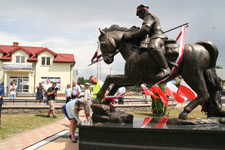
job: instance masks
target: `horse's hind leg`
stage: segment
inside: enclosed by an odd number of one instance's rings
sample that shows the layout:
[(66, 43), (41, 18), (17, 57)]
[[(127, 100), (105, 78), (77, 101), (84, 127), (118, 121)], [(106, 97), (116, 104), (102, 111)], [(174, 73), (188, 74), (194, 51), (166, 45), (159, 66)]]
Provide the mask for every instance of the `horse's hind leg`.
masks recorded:
[(197, 94), (197, 98), (189, 103), (188, 105), (184, 107), (184, 111), (179, 114), (179, 118), (182, 119), (186, 119), (188, 114), (199, 105), (200, 105), (210, 97), (209, 93), (208, 92), (206, 83), (203, 75), (203, 71), (199, 70), (198, 70), (195, 72), (193, 68), (192, 73), (183, 72), (182, 75), (183, 78), (186, 82)]

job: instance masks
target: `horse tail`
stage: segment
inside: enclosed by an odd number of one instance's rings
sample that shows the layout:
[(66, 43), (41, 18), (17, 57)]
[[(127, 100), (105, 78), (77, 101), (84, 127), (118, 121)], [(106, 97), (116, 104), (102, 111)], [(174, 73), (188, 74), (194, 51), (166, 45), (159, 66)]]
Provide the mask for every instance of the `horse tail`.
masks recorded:
[(220, 82), (219, 78), (216, 73), (215, 66), (216, 68), (216, 63), (218, 55), (218, 51), (217, 47), (211, 42), (209, 41), (202, 41), (197, 43), (195, 43), (201, 45), (209, 52), (210, 56), (210, 63), (207, 70), (204, 71), (204, 76), (209, 94), (210, 94), (210, 98), (203, 104), (202, 109), (204, 111), (205, 111), (208, 117), (212, 117), (225, 116), (225, 112), (222, 109), (221, 96), (222, 86)]
[(222, 110), (222, 99), (221, 101), (222, 93), (222, 86), (218, 77), (216, 73), (215, 67), (211, 69), (206, 69), (208, 70), (204, 71), (204, 76), (206, 83), (209, 95), (210, 95), (210, 98), (203, 103), (202, 107), (202, 111), (206, 112), (207, 116), (210, 117), (225, 117), (225, 111)]
[(214, 68), (216, 67), (216, 63), (218, 55), (218, 50), (215, 44), (214, 44), (210, 41), (202, 41), (195, 43), (201, 45), (209, 52), (210, 56), (210, 63), (208, 67), (209, 68)]

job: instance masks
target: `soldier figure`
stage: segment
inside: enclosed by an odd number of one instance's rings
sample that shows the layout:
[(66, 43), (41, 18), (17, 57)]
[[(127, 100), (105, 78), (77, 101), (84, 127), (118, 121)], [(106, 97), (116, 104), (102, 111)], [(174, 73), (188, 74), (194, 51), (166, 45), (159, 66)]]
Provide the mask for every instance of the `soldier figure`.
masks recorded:
[(124, 34), (123, 38), (124, 40), (128, 40), (137, 38), (141, 38), (149, 36), (150, 40), (147, 49), (149, 53), (155, 60), (159, 65), (160, 67), (160, 71), (156, 76), (157, 79), (160, 80), (166, 77), (170, 74), (170, 69), (168, 66), (168, 64), (164, 55), (162, 49), (164, 45), (164, 42), (167, 38), (164, 34), (161, 28), (159, 19), (158, 18), (158, 17), (148, 12), (149, 7), (148, 6), (140, 5), (137, 8), (137, 10), (136, 15), (143, 20), (142, 26), (139, 30), (135, 32), (129, 33)]

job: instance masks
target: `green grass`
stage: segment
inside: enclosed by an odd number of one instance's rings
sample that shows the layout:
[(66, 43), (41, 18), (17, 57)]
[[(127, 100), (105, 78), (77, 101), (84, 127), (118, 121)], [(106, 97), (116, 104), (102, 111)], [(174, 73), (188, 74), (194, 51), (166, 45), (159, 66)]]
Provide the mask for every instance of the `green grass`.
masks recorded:
[[(204, 114), (206, 113), (201, 112), (201, 107), (198, 107), (192, 111), (188, 116), (188, 118), (206, 118), (208, 117)], [(183, 108), (174, 108), (170, 107), (172, 108), (168, 108), (167, 113), (166, 113), (168, 117), (173, 118), (178, 118), (179, 114), (179, 113), (183, 111)], [(152, 112), (149, 111), (149, 112), (134, 113), (134, 116), (138, 117), (149, 116), (153, 116)]]
[(57, 114), (57, 119), (52, 118), (48, 118), (47, 119), (46, 114), (8, 114), (2, 114), (2, 122), (0, 132), (0, 139), (3, 139), (17, 133), (22, 133), (20, 132), (31, 130), (45, 125), (50, 124), (61, 119), (65, 117), (65, 115), (63, 114)]

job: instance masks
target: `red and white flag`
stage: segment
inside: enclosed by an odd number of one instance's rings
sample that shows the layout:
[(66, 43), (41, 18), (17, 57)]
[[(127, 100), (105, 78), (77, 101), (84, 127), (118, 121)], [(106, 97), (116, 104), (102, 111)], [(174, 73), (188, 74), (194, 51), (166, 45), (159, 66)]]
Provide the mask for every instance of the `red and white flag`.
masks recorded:
[(104, 98), (105, 100), (112, 99), (116, 99), (124, 97), (120, 95), (117, 96), (105, 96)]
[(153, 128), (157, 129), (155, 128), (159, 129), (163, 128), (168, 120), (170, 118), (161, 118), (159, 122), (159, 123), (154, 124), (153, 127)]
[(178, 94), (177, 93), (178, 88), (170, 81), (171, 82), (167, 82), (166, 87), (165, 94), (168, 96), (173, 97), (177, 102), (184, 103), (182, 102), (186, 101), (187, 98), (183, 97)]
[(175, 98), (177, 91), (178, 88), (171, 82), (167, 82), (165, 92), (166, 95), (171, 97)]
[(164, 93), (160, 88), (160, 87), (157, 86), (153, 86), (150, 90), (152, 90), (155, 95), (157, 93), (164, 104), (168, 107), (168, 99)]
[(197, 94), (190, 88), (192, 87), (188, 87), (190, 86), (182, 79), (178, 89), (177, 92), (177, 94), (185, 97), (191, 100), (194, 100), (197, 96)]
[(152, 117), (145, 117), (144, 122), (142, 124), (142, 128), (143, 128), (154, 118)]
[(143, 84), (141, 84), (142, 91), (146, 94), (144, 95), (149, 95), (156, 99), (158, 99), (160, 98), (151, 91)]
[(98, 61), (102, 56), (103, 55), (98, 55), (98, 51), (97, 49), (94, 55), (91, 60), (91, 63), (98, 62)]

